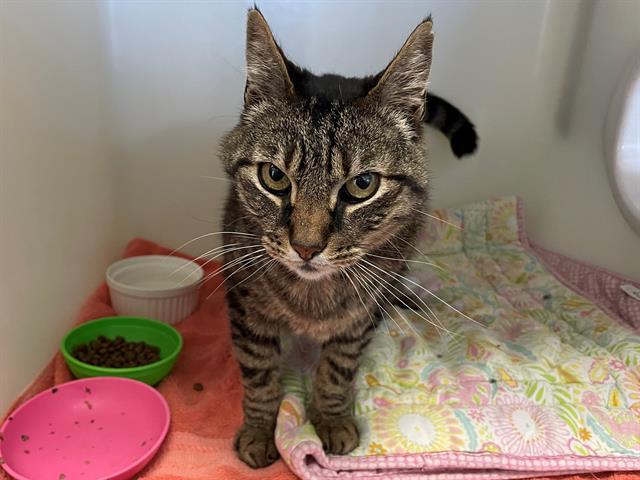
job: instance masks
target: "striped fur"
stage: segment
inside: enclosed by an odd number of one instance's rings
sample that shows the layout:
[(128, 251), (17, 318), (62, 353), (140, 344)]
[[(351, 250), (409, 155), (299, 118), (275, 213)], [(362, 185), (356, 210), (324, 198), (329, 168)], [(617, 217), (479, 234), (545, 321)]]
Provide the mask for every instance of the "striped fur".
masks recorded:
[[(244, 109), (238, 124), (225, 138), (221, 148), (225, 169), (232, 182), (225, 209), (224, 226), (226, 233), (223, 242), (241, 246), (225, 253), (227, 295), (234, 352), (240, 366), (244, 389), (244, 424), (236, 436), (235, 447), (240, 459), (253, 468), (264, 467), (277, 459), (273, 436), (278, 408), (282, 395), (280, 379), (280, 336), (283, 332), (305, 335), (322, 346), (309, 407), (309, 416), (328, 454), (346, 454), (358, 445), (359, 435), (352, 414), (352, 388), (360, 357), (381, 319), (382, 309), (392, 301), (381, 286), (365, 279), (363, 265), (393, 273), (403, 272), (402, 258), (409, 256), (423, 219), (415, 211), (427, 208), (428, 179), (423, 141), (424, 120), (436, 126), (451, 138), (453, 151), (460, 155), (472, 151), (469, 139), (463, 135), (470, 123), (455, 107), (426, 93), (433, 39), (429, 18), (417, 26), (386, 70), (375, 76), (355, 80), (334, 75), (316, 76), (288, 61), (276, 43), (263, 16), (256, 10), (249, 11), (247, 33), (247, 80)], [(368, 200), (349, 204), (339, 194), (346, 180), (364, 172), (375, 172), (380, 178), (379, 187)], [(263, 163), (271, 163), (290, 178), (290, 190), (277, 194), (268, 191), (258, 176)], [(305, 262), (293, 250), (291, 243), (317, 247), (318, 256)], [(393, 288), (401, 288), (393, 276), (384, 278)]]

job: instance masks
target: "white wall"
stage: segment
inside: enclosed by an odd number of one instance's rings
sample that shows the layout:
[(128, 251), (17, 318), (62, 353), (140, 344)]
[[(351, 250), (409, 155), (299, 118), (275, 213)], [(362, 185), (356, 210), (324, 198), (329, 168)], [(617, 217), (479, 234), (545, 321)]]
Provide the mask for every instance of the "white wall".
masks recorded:
[[(113, 2), (106, 3), (105, 15), (108, 20), (113, 78), (115, 122), (114, 159), (121, 210), (126, 212), (129, 236), (143, 236), (174, 248), (199, 234), (217, 230), (227, 182), (203, 179), (202, 175), (222, 175), (216, 153), (220, 138), (235, 122), (240, 110), (244, 86), (243, 62), (244, 48), (243, 42), (246, 7), (243, 2)], [(193, 253), (202, 252), (208, 241), (204, 240), (188, 250)]]
[[(26, 382), (52, 352), (83, 297), (96, 285), (107, 263), (129, 237), (140, 235), (174, 247), (200, 234), (218, 229), (226, 183), (201, 177), (222, 175), (216, 152), (221, 135), (234, 125), (241, 107), (244, 78), (244, 26), (246, 9), (253, 1), (197, 1), (5, 2), (0, 3), (1, 30), (2, 156), (0, 211), (3, 217), (0, 254), (2, 315), (0, 407)], [(385, 65), (417, 22), (431, 11), (435, 17), (436, 42), (431, 87), (466, 111), (477, 125), (482, 140), (477, 157), (455, 161), (441, 135), (430, 134), (435, 206), (450, 206), (496, 195), (519, 194), (526, 200), (529, 231), (542, 245), (640, 278), (640, 240), (625, 223), (610, 193), (603, 156), (602, 131), (609, 98), (628, 58), (640, 53), (640, 2), (636, 0), (534, 0), (380, 1), (368, 2), (260, 1), (260, 6), (289, 57), (314, 70), (356, 75), (375, 72)], [(201, 252), (216, 239), (191, 245), (189, 252)]]
[(101, 279), (105, 267), (121, 248), (115, 210), (112, 171), (108, 156), (107, 75), (101, 19), (93, 2), (53, 4), (3, 1), (0, 9), (0, 312), (0, 412), (27, 385), (53, 354), (62, 336), (71, 324), (80, 305)]

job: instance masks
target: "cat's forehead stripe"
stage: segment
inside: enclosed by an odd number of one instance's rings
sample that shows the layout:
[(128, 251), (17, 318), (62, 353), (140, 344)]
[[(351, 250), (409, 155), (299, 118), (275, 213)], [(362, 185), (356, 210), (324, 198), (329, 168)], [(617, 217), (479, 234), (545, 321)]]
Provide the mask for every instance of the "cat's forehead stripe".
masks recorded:
[(283, 159), (284, 164), (288, 172), (297, 170), (300, 163), (303, 159), (304, 151), (301, 147), (300, 142), (291, 142), (289, 146), (285, 150), (286, 152)]

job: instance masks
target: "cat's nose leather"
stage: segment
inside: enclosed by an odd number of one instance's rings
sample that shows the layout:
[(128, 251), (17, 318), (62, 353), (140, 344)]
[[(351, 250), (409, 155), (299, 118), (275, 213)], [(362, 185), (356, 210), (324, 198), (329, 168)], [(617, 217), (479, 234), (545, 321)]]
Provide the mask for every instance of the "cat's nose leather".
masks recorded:
[(296, 242), (292, 242), (292, 247), (298, 254), (302, 260), (307, 261), (311, 260), (315, 256), (322, 251), (325, 247), (325, 245), (306, 245)]

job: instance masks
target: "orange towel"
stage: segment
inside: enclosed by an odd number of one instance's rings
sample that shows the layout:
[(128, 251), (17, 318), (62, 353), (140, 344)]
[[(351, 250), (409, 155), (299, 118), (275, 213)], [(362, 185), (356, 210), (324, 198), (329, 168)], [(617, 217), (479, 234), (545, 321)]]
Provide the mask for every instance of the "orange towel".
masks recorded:
[[(184, 349), (173, 373), (160, 384), (159, 390), (168, 401), (173, 415), (171, 431), (159, 454), (139, 478), (146, 480), (283, 480), (296, 478), (281, 461), (266, 469), (252, 470), (236, 459), (232, 449), (232, 438), (241, 421), (241, 387), (238, 367), (232, 356), (229, 331), (222, 287), (207, 299), (219, 284), (219, 278), (215, 278), (205, 284), (201, 292), (202, 303), (199, 309), (177, 327), (184, 337)], [(40, 392), (56, 384), (70, 380), (71, 376), (61, 356), (57, 354), (32, 384), (16, 401), (11, 409)], [(79, 313), (77, 323), (113, 314), (107, 287), (103, 284), (93, 293)], [(126, 248), (125, 257), (150, 254), (166, 254), (170, 251), (145, 240), (135, 239)], [(559, 477), (567, 480), (586, 480), (595, 478), (611, 480), (640, 480), (640, 473), (589, 475)], [(194, 383), (201, 383), (205, 390), (198, 392), (193, 389)], [(205, 271), (211, 273), (219, 264), (208, 264)], [(2, 470), (0, 479), (9, 479)]]

